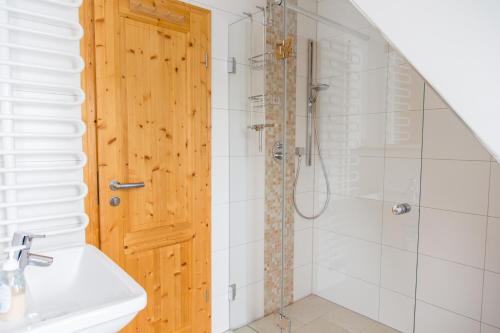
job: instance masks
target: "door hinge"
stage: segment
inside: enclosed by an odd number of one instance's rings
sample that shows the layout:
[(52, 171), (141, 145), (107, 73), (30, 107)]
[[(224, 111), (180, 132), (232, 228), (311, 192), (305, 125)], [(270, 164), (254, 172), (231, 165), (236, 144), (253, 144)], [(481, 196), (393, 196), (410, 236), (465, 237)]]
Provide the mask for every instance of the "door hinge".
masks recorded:
[(292, 36), (276, 44), (275, 52), (275, 56), (277, 60), (282, 60), (291, 57), (293, 54), (293, 49), (294, 45)]
[(204, 61), (203, 64), (204, 64), (206, 69), (210, 68), (209, 67), (209, 58), (208, 53), (205, 53), (204, 57)]
[(228, 66), (227, 70), (229, 74), (235, 74), (236, 72), (236, 58), (234, 57), (230, 57), (227, 64)]
[(210, 298), (209, 295), (209, 289), (207, 288), (205, 292), (205, 302), (208, 303), (209, 303)]
[(229, 301), (235, 301), (236, 297), (236, 284), (233, 284), (229, 285)]

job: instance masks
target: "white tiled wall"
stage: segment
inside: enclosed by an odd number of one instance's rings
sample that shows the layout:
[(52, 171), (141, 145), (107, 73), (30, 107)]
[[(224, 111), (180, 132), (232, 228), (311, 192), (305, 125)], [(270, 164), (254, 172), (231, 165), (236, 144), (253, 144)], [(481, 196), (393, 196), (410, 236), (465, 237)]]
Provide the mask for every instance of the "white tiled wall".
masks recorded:
[(496, 194), (500, 189), (500, 184), (496, 176), (499, 165), (491, 159), (490, 155), (462, 122), (426, 84), (424, 120), (422, 184), (418, 278), (417, 283), (416, 332), (497, 332), (500, 327), (500, 275), (498, 254), (500, 250), (496, 213)]
[(248, 128), (248, 126), (265, 123), (265, 108), (259, 108), (249, 104), (247, 97), (263, 93), (263, 71), (250, 70), (248, 58), (263, 52), (264, 42), (264, 28), (262, 24), (263, 17), (260, 11), (249, 17), (229, 25), (229, 56), (234, 57), (237, 63), (236, 72), (229, 74), (229, 133), (229, 236), (229, 284), (236, 284), (236, 299), (229, 302), (229, 328), (238, 328), (264, 315), (264, 262), (265, 166), (265, 134), (263, 132), (262, 151), (259, 150), (259, 133)]
[[(314, 222), (313, 292), (405, 332), (412, 332), (416, 289), (416, 332), (500, 332), (500, 324), (500, 167), (461, 121), (428, 85), (423, 90), (424, 80), (396, 53), (390, 53), (386, 65), (381, 60), (387, 51), (376, 38), (363, 48), (351, 42), (339, 32), (321, 28), (317, 37), (326, 49), (325, 60), (320, 59), (320, 75), (333, 86), (320, 101), (321, 141), (331, 175), (334, 199), (326, 214)], [(356, 17), (347, 0), (323, 0), (318, 3), (318, 11), (323, 15), (331, 13), (335, 19), (364, 32), (362, 19)], [(346, 49), (347, 44), (351, 54), (359, 58), (343, 68), (330, 61), (332, 55)], [(395, 217), (390, 211), (393, 203), (408, 202), (414, 206), (410, 214)], [(324, 197), (318, 167), (315, 175), (316, 185), (314, 198), (315, 208)], [(364, 73), (371, 70), (389, 73), (385, 79)], [(362, 55), (369, 55), (376, 64), (372, 69)], [(419, 239), (418, 276), (416, 276), (418, 234)], [(374, 85), (386, 87), (387, 91), (375, 89)], [(422, 166), (422, 177), (420, 198), (420, 170)], [(422, 206), (419, 227), (419, 201)], [(368, 32), (371, 37), (376, 36), (376, 31)]]
[[(257, 238), (248, 227), (259, 213), (240, 203), (238, 208), (230, 202), (230, 193), (237, 191), (241, 196), (254, 199), (259, 195), (253, 179), (244, 178), (238, 179), (233, 173), (233, 187), (230, 188), (230, 170), (239, 170), (235, 166), (239, 164), (251, 167), (259, 163), (257, 158), (252, 159), (242, 155), (239, 159), (230, 160), (230, 136), (232, 141), (231, 148), (238, 138), (237, 133), (228, 129), (238, 128), (229, 121), (234, 121), (235, 117), (230, 116), (228, 75), (227, 70), (229, 24), (234, 22), (244, 17), (243, 12), (257, 12), (256, 5), (262, 5), (265, 0), (188, 0), (185, 1), (201, 7), (210, 9), (212, 14), (212, 165), (212, 259), (212, 331), (216, 333), (225, 332), (229, 327), (229, 313), (228, 290), (230, 271), (230, 261), (239, 263), (238, 267), (248, 262), (252, 255), (257, 255), (248, 251), (235, 251), (230, 259), (229, 246), (237, 246), (247, 241), (256, 244)], [(239, 279), (252, 282), (255, 277), (250, 272), (258, 267), (249, 265), (240, 271)], [(238, 221), (241, 232), (230, 234), (230, 223), (233, 219)], [(253, 290), (247, 293), (253, 302), (259, 302), (257, 293)], [(244, 261), (234, 260), (239, 253), (243, 256)], [(242, 299), (245, 294), (240, 292)], [(243, 183), (235, 182), (240, 179)], [(242, 38), (241, 43), (246, 42)]]
[[(313, 292), (332, 301), (403, 331), (411, 332), (413, 328), (414, 296), (416, 280), (418, 209), (395, 220), (389, 209), (396, 203), (405, 202), (418, 205), (420, 165), (422, 111), (424, 82), (404, 61), (388, 51), (386, 42), (356, 11), (347, 1), (325, 0), (318, 3), (318, 12), (356, 29), (370, 37), (367, 42), (345, 32), (318, 25), (319, 60), (318, 73), (321, 82), (328, 82), (331, 88), (322, 94), (319, 101), (320, 139), (332, 189), (332, 200), (326, 212), (314, 222)], [(326, 195), (320, 168), (316, 168), (315, 178), (316, 182), (314, 201), (317, 212)]]

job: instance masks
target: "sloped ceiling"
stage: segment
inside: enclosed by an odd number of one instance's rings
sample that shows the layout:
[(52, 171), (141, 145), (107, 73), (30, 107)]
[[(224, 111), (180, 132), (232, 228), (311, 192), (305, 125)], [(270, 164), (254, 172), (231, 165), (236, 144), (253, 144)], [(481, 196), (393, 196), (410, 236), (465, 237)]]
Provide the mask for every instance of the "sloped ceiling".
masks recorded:
[(361, 13), (384, 34), (388, 41), (405, 56), (408, 60), (433, 87), (474, 133), (495, 158), (500, 162), (500, 0), (351, 0)]

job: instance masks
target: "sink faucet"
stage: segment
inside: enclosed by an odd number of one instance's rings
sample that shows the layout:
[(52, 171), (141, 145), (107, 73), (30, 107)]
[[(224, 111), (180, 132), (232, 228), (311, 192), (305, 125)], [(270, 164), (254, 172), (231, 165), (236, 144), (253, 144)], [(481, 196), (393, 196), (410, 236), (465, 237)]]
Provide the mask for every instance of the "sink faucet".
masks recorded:
[(24, 270), (26, 266), (31, 265), (35, 266), (44, 267), (50, 266), (54, 262), (52, 257), (35, 254), (31, 253), (30, 251), (32, 243), (35, 238), (45, 238), (45, 235), (37, 235), (25, 232), (15, 232), (12, 243), (13, 246), (24, 246), (24, 249), (19, 251), (15, 253), (15, 257), (19, 259), (19, 266), (21, 270)]

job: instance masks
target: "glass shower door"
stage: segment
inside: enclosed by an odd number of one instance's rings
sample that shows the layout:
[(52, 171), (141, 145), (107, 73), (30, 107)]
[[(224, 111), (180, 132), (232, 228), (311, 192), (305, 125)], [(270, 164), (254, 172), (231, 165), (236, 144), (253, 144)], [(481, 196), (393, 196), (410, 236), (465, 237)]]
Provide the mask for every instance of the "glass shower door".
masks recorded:
[(292, 304), (284, 309), (297, 332), (324, 332), (328, 326), (363, 332), (413, 332), (415, 305), (422, 146), (424, 81), (399, 53), (392, 49), (379, 32), (366, 21), (349, 2), (332, 0), (317, 3), (302, 1), (300, 6), (289, 0), (287, 10), (296, 17), (296, 26), (289, 24), (288, 35), (296, 44), (295, 71), (291, 65), (287, 71), (288, 81), (295, 80), (295, 90), (287, 90), (288, 98), (294, 99), (295, 130), (290, 134), (295, 145), (287, 157), (294, 162), (294, 171), (286, 174), (285, 183), (293, 184), (289, 195), (296, 198), (294, 211), (285, 213), (293, 215), (293, 285)]
[(282, 280), (281, 275), (281, 256), (282, 184), (283, 146), (282, 115), (283, 89), (273, 81), (283, 81), (283, 63), (276, 60), (274, 53), (275, 43), (270, 40), (270, 34), (279, 34), (272, 22), (277, 21), (284, 10), (274, 10), (272, 18), (268, 9), (256, 9), (255, 13), (229, 26), (229, 170), (230, 174), (229, 197), (229, 291), (230, 328), (239, 328), (276, 311), (281, 305)]

